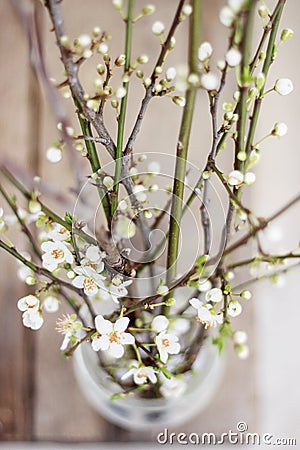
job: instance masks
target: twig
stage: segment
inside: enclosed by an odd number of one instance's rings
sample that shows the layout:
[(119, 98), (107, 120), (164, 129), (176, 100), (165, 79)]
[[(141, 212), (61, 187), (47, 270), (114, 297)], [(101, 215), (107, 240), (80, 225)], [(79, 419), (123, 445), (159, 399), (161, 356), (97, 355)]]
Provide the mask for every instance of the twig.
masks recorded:
[(158, 77), (156, 69), (157, 67), (161, 67), (170, 49), (171, 40), (173, 37), (177, 28), (180, 23), (180, 18), (185, 0), (180, 0), (172, 23), (167, 37), (165, 41), (162, 46), (161, 51), (153, 70), (151, 77), (151, 83), (146, 89), (144, 97), (135, 123), (125, 148), (124, 153), (125, 154), (131, 153), (135, 142), (141, 128), (141, 126), (145, 116), (147, 108), (150, 102), (154, 95), (153, 90), (157, 77)]
[[(173, 185), (171, 209), (169, 227), (168, 243), (167, 262), (167, 274), (166, 281), (169, 286), (176, 275), (176, 269), (180, 231), (180, 226), (182, 215), (182, 206), (184, 191), (184, 181), (186, 173), (186, 164), (194, 110), (197, 90), (195, 86), (189, 86), (186, 95), (186, 103), (183, 111), (178, 140), (177, 146), (175, 171)], [(200, 38), (200, 32), (201, 4), (200, 0), (192, 0), (193, 11), (190, 18), (189, 29), (189, 46), (188, 55), (189, 73), (198, 73), (198, 49)], [(169, 310), (165, 306), (163, 309), (165, 313)]]

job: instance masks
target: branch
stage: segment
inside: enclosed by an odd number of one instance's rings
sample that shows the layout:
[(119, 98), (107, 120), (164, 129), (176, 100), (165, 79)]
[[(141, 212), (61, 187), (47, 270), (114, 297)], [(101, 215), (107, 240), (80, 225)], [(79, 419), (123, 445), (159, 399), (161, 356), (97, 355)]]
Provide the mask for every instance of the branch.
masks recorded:
[(147, 110), (147, 108), (151, 100), (154, 96), (153, 90), (157, 77), (158, 77), (156, 69), (157, 67), (161, 67), (164, 62), (167, 55), (170, 49), (171, 40), (174, 35), (177, 28), (180, 23), (180, 18), (185, 0), (180, 0), (172, 23), (167, 37), (165, 41), (162, 46), (161, 51), (153, 70), (151, 77), (151, 83), (146, 89), (145, 95), (143, 100), (134, 126), (125, 148), (124, 153), (125, 154), (131, 153), (135, 142), (138, 135), (141, 129), (141, 126)]

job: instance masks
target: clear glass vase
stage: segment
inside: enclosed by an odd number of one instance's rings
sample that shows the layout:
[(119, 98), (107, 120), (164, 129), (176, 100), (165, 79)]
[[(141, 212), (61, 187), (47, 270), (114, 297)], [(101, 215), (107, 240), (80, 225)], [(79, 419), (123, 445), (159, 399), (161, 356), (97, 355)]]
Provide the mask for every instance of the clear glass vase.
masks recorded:
[(186, 375), (186, 389), (179, 397), (176, 392), (168, 398), (157, 398), (153, 399), (143, 398), (132, 395), (122, 398), (112, 400), (111, 396), (121, 390), (118, 386), (100, 366), (98, 356), (91, 348), (90, 343), (85, 343), (79, 346), (74, 353), (73, 359), (76, 378), (83, 393), (92, 407), (108, 420), (123, 428), (141, 430), (150, 428), (160, 430), (164, 427), (179, 425), (187, 421), (205, 409), (212, 399), (222, 377), (224, 362), (224, 358), (220, 356), (217, 348), (206, 339), (193, 365), (193, 370)]

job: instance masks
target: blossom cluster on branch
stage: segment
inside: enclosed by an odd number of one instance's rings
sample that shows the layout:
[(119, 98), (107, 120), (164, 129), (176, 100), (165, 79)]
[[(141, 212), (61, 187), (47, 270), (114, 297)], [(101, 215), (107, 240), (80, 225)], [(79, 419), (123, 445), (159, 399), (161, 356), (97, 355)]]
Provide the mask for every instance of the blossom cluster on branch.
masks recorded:
[[(40, 74), (44, 65), (43, 54), (34, 60), (34, 68), (46, 86), (58, 121), (59, 139), (44, 153), (48, 161), (55, 164), (78, 153), (90, 166), (89, 178), (81, 184), (82, 174), (74, 174), (78, 184), (73, 209), (62, 216), (47, 206), (41, 180), (34, 178), (34, 189), (29, 189), (5, 167), (1, 166), (0, 191), (4, 202), (12, 211), (12, 216), (0, 209), (0, 247), (19, 260), (18, 277), (31, 287), (27, 295), (18, 300), (24, 326), (36, 330), (42, 326), (47, 314), (67, 309), (57, 321), (57, 331), (63, 335), (61, 351), (70, 357), (79, 345), (88, 345), (99, 354), (100, 363), (107, 373), (123, 390), (115, 398), (152, 388), (153, 397), (183, 394), (204, 340), (209, 338), (221, 351), (227, 339), (231, 340), (238, 356), (242, 359), (248, 357), (247, 332), (233, 327), (232, 320), (241, 314), (244, 302), (251, 299), (250, 285), (258, 279), (269, 278), (273, 281), (299, 264), (300, 253), (297, 247), (286, 253), (274, 255), (264, 251), (260, 235), (272, 222), (300, 200), (299, 194), (268, 218), (257, 217), (248, 207), (242, 193), (256, 181), (255, 166), (261, 157), (264, 140), (286, 136), (288, 126), (280, 121), (270, 125), (270, 133), (258, 139), (256, 131), (261, 115), (261, 105), (265, 97), (275, 92), (282, 96), (292, 93), (293, 85), (289, 78), (269, 79), (269, 70), (283, 44), (293, 36), (292, 29), (278, 30), (285, 1), (279, 0), (272, 12), (263, 1), (231, 0), (221, 9), (219, 19), (228, 30), (228, 43), (220, 60), (214, 64), (212, 43), (200, 42), (201, 0), (178, 1), (169, 30), (161, 20), (153, 21), (148, 29), (158, 41), (158, 57), (152, 69), (148, 70), (149, 58), (146, 53), (134, 57), (133, 25), (154, 13), (156, 9), (151, 3), (138, 12), (134, 0), (113, 0), (112, 5), (125, 25), (125, 42), (120, 54), (112, 55), (109, 48), (110, 32), (95, 26), (90, 34), (80, 34), (73, 40), (65, 33), (60, 0), (43, 0), (49, 14), (63, 66), (64, 79), (53, 87)], [(165, 174), (159, 159), (147, 162), (147, 153), (137, 155), (133, 152), (152, 98), (171, 102), (181, 115), (180, 130), (169, 129), (178, 136), (172, 185), (161, 187), (159, 177)], [(206, 164), (197, 168), (198, 180), (190, 187), (188, 161), (192, 120), (196, 118), (195, 106), (199, 89), (207, 95), (212, 130), (211, 147), (205, 151)], [(183, 216), (194, 201), (200, 202), (200, 216), (195, 218), (201, 233), (200, 250), (185, 273), (179, 274), (177, 266), (180, 250), (180, 235)], [(210, 217), (213, 183), (219, 183), (227, 194), (223, 224), (216, 225), (222, 237), (217, 254), (212, 254), (213, 224)], [(188, 27), (189, 33), (186, 68), (168, 66), (168, 55), (176, 50), (176, 30), (182, 26)], [(145, 95), (136, 99), (140, 106), (136, 119), (128, 133), (127, 102), (133, 77), (138, 77)], [(96, 60), (93, 92), (87, 92), (81, 82), (80, 71), (88, 59)], [(87, 184), (97, 198), (90, 196), (93, 220), (78, 217)], [(15, 228), (26, 235), (31, 248), (30, 252), (18, 251), (12, 241)], [(64, 98), (73, 101), (78, 124), (73, 127), (61, 112), (64, 108)], [(117, 120), (116, 138), (107, 128), (104, 113), (110, 107)], [(236, 90), (219, 105), (228, 76), (235, 76)], [(225, 152), (233, 156), (233, 165), (228, 173), (222, 170), (218, 155)], [(234, 284), (239, 267), (248, 267), (252, 276), (247, 282)], [(238, 260), (235, 251), (249, 242), (253, 243), (246, 260)], [(160, 241), (152, 243), (151, 232), (165, 229), (167, 223), (167, 230)], [(101, 161), (104, 150), (112, 157), (113, 164), (104, 167)], [(262, 24), (261, 37), (252, 37), (256, 19)], [(182, 300), (182, 287), (189, 287), (189, 295)], [(164, 200), (164, 207), (158, 207), (158, 196)], [(155, 274), (162, 264), (164, 268), (162, 276)], [(166, 243), (165, 256), (160, 252)], [(191, 193), (184, 196), (188, 185)], [(102, 216), (98, 216), (99, 204)], [(56, 87), (62, 95), (58, 97)]]

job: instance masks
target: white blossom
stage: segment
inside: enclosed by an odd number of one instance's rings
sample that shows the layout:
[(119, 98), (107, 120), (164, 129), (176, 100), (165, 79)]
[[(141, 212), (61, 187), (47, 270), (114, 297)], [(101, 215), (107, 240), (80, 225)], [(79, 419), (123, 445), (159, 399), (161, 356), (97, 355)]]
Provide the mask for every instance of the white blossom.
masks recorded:
[(103, 184), (110, 192), (113, 189), (114, 185), (114, 180), (113, 178), (109, 176), (105, 176), (103, 179)]
[(198, 53), (198, 59), (202, 62), (203, 62), (209, 58), (210, 58), (213, 52), (213, 50), (211, 44), (208, 42), (204, 42), (199, 46)]
[(216, 90), (218, 87), (219, 82), (218, 77), (214, 74), (210, 72), (206, 73), (201, 76), (201, 84), (203, 88), (209, 91), (214, 90)]
[(165, 285), (159, 285), (157, 289), (157, 294), (163, 296), (167, 295), (169, 292), (169, 288)]
[(173, 334), (167, 333), (166, 331), (162, 331), (156, 336), (155, 341), (157, 348), (159, 352), (160, 358), (163, 363), (166, 363), (168, 359), (169, 354), (178, 354), (180, 351), (180, 345), (178, 341), (178, 337)]
[(227, 308), (227, 314), (232, 317), (235, 317), (241, 314), (242, 310), (242, 307), (240, 303), (236, 300), (231, 300)]
[(219, 313), (218, 314), (213, 311), (211, 311), (212, 307), (210, 304), (205, 304), (197, 298), (192, 298), (189, 302), (197, 311), (197, 320), (205, 326), (205, 328), (211, 327), (215, 327), (219, 324), (223, 324), (223, 314)]
[(153, 23), (152, 28), (152, 33), (159, 36), (160, 35), (164, 33), (165, 28), (164, 24), (160, 21), (157, 21)]
[(46, 311), (50, 313), (57, 312), (59, 309), (59, 305), (60, 303), (58, 298), (52, 295), (47, 295), (44, 299), (43, 306)]
[(177, 319), (172, 319), (169, 325), (169, 331), (175, 334), (176, 335), (183, 335), (189, 330), (190, 326), (190, 321), (184, 318), (175, 318)]
[(287, 95), (293, 91), (293, 84), (291, 80), (287, 78), (281, 78), (276, 81), (274, 88), (276, 92), (283, 96)]
[(125, 380), (132, 376), (135, 384), (139, 385), (147, 383), (149, 379), (149, 381), (154, 384), (157, 382), (157, 378), (154, 369), (151, 367), (142, 366), (140, 367), (133, 367), (120, 378), (123, 380)]
[(53, 146), (53, 147), (48, 148), (46, 152), (46, 157), (49, 162), (56, 163), (62, 160), (62, 153), (61, 149)]
[(132, 280), (127, 280), (117, 285), (113, 284), (110, 285), (108, 289), (108, 291), (112, 298), (115, 303), (119, 303), (119, 298), (127, 296), (128, 292), (126, 288), (128, 286), (132, 284)]
[(63, 226), (57, 223), (53, 223), (51, 231), (48, 232), (48, 237), (54, 241), (64, 241), (70, 238), (70, 232)]
[(51, 272), (57, 268), (59, 264), (66, 262), (70, 264), (74, 263), (74, 258), (71, 252), (63, 242), (56, 242), (48, 241), (42, 243), (41, 248), (45, 252), (42, 256), (43, 266)]
[(110, 321), (105, 319), (102, 315), (98, 315), (95, 319), (95, 325), (97, 333), (93, 338), (92, 343), (92, 347), (94, 351), (99, 351), (100, 349), (104, 351), (108, 351), (109, 354), (116, 358), (121, 358), (124, 353), (124, 345), (129, 344), (134, 344), (135, 340), (133, 335), (125, 332), (129, 324), (129, 318), (125, 317), (120, 318), (114, 324)]
[(56, 323), (56, 331), (64, 335), (64, 338), (60, 348), (61, 351), (66, 350), (71, 340), (76, 342), (82, 338), (87, 334), (83, 329), (82, 324), (77, 318), (76, 314), (71, 315), (67, 314), (58, 319)]
[(205, 298), (207, 302), (215, 302), (213, 303), (221, 302), (223, 299), (223, 293), (221, 289), (217, 288), (212, 288), (206, 293)]
[(72, 280), (72, 284), (79, 289), (83, 289), (85, 294), (89, 296), (93, 296), (97, 294), (99, 287), (104, 287), (103, 282), (105, 279), (105, 277), (97, 273), (93, 268), (88, 266), (82, 267), (75, 267), (74, 272), (78, 275)]
[(152, 330), (153, 330), (158, 333), (162, 332), (162, 331), (166, 330), (169, 324), (169, 320), (163, 315), (159, 315), (155, 317), (152, 322), (151, 325)]
[(227, 63), (230, 67), (235, 67), (240, 64), (242, 57), (240, 51), (235, 48), (232, 48), (228, 50), (226, 54), (225, 59)]
[(19, 299), (17, 305), (18, 309), (23, 312), (27, 311), (32, 313), (36, 313), (39, 309), (40, 305), (40, 303), (39, 299), (35, 296), (31, 294), (29, 295), (28, 295)]
[(37, 330), (40, 329), (44, 322), (44, 320), (40, 312), (39, 311), (33, 312), (27, 310), (22, 314), (23, 325), (33, 330)]
[(198, 290), (201, 292), (205, 292), (209, 291), (212, 287), (212, 284), (210, 280), (206, 280), (200, 279), (198, 283)]
[(162, 384), (160, 388), (160, 391), (163, 396), (163, 397), (173, 399), (178, 398), (183, 395), (183, 394), (186, 390), (187, 386), (186, 382), (183, 379), (179, 378), (173, 377), (170, 379), (168, 379), (164, 377)]

